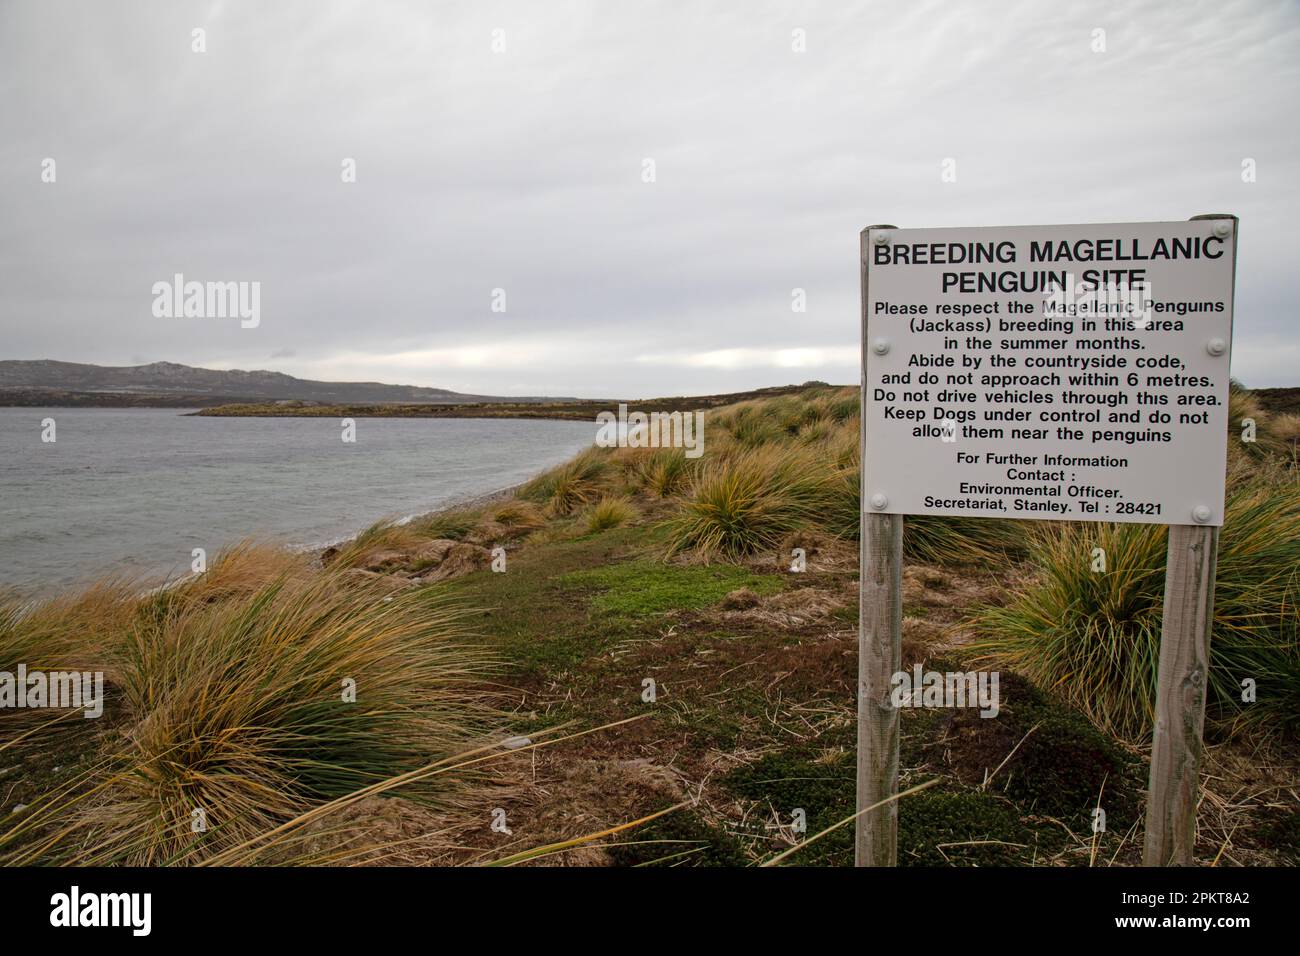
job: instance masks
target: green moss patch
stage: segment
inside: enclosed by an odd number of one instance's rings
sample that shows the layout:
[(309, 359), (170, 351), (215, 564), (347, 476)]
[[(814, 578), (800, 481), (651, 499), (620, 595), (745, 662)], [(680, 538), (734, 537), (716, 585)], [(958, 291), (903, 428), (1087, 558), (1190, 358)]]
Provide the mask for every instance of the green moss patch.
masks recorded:
[[(1094, 807), (1103, 807), (1110, 832), (1129, 828), (1139, 815), (1144, 782), (1142, 763), (1097, 728), (1081, 714), (1056, 701), (1019, 676), (1005, 672), (1000, 675), (1001, 707), (997, 717), (983, 718), (975, 708), (951, 712), (943, 738), (946, 768), (967, 784), (978, 785), (1001, 764), (989, 788), (1015, 800), (1024, 812), (1055, 817), (1077, 832), (1089, 832)], [(936, 671), (947, 665), (934, 664)]]
[(1032, 861), (1041, 835), (1023, 821), (1015, 806), (993, 794), (971, 790), (946, 790), (935, 788), (904, 798), (899, 803), (899, 865), (953, 866), (1029, 865)]
[(781, 581), (777, 575), (763, 575), (735, 565), (676, 565), (648, 560), (642, 560), (568, 573), (559, 580), (562, 585), (596, 591), (590, 601), (591, 611), (623, 617), (643, 617), (675, 610), (690, 610), (709, 606), (721, 600), (731, 591), (744, 587), (760, 595), (770, 594), (780, 589)]
[[(853, 813), (855, 797), (855, 770), (852, 750), (835, 753), (808, 747), (798, 747), (767, 756), (730, 772), (720, 783), (735, 794), (769, 805), (785, 820), (789, 820), (797, 809), (804, 810), (807, 829), (805, 836), (810, 836)], [(848, 824), (789, 858), (788, 865), (853, 865), (853, 826)]]

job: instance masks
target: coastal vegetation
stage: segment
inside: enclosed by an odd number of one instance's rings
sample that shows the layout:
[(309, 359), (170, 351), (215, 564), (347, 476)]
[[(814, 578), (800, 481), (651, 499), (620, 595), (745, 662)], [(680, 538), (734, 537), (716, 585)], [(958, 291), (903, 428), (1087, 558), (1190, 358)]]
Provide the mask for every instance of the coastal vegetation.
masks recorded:
[[(148, 593), (135, 581), (113, 581), (34, 605), (14, 597), (0, 606), (0, 667), (103, 670), (110, 689), (103, 719), (58, 712), (5, 712), (0, 719), (0, 862), (549, 864), (744, 865), (761, 863), (854, 812), (859, 432), (857, 391), (813, 384), (713, 405), (706, 418), (705, 455), (693, 460), (675, 449), (593, 448), (503, 496), (403, 522), (382, 522), (314, 557), (246, 542), (222, 555), (205, 573)], [(995, 668), (1002, 672), (1002, 709), (991, 720), (961, 709), (911, 708), (902, 711), (902, 787), (933, 783), (900, 803), (902, 865), (1105, 865), (1138, 863), (1164, 570), (1165, 530), (1154, 526), (909, 518), (905, 532), (903, 663), (932, 669)], [(1219, 561), (1205, 785), (1197, 857), (1225, 864), (1289, 864), (1297, 859), (1300, 685), (1300, 482), (1295, 415), (1234, 389), (1228, 503)], [(851, 863), (851, 826), (783, 859), (784, 866)], [(1241, 443), (1241, 417), (1255, 420), (1257, 442)], [(1104, 574), (1089, 568), (1095, 547), (1108, 555)], [(1099, 806), (1109, 823), (1093, 830)]]
[[(1015, 670), (1062, 695), (1106, 729), (1135, 739), (1147, 735), (1153, 719), (1165, 568), (1166, 532), (1162, 526), (1139, 524), (1061, 524), (1035, 528), (1028, 536), (1028, 563), (1041, 571), (1033, 583), (1019, 590), (1007, 603), (978, 610), (974, 624), (982, 639), (974, 648), (987, 653), (986, 661)], [(1295, 471), (1276, 461), (1237, 461), (1230, 473), (1225, 520), (1220, 537), (1211, 646), (1208, 713), (1211, 721), (1248, 721), (1261, 731), (1300, 730), (1300, 482)], [(1093, 571), (1089, 557), (1096, 547), (1102, 549), (1110, 566), (1105, 574)], [(1243, 687), (1254, 689), (1254, 700), (1243, 702)]]

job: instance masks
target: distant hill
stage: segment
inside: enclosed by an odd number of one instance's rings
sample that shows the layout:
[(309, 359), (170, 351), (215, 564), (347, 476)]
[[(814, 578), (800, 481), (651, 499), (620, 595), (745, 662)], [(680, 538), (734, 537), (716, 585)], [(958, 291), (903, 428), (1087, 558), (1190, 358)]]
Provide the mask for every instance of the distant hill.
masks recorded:
[(273, 371), (215, 370), (164, 362), (136, 366), (114, 367), (48, 360), (0, 360), (0, 405), (146, 406), (203, 407), (232, 402), (302, 401), (332, 404), (366, 403), (441, 404), (507, 401), (515, 404), (557, 400), (543, 397), (500, 397), (466, 394), (438, 388), (386, 384), (375, 382), (330, 382), (306, 380)]

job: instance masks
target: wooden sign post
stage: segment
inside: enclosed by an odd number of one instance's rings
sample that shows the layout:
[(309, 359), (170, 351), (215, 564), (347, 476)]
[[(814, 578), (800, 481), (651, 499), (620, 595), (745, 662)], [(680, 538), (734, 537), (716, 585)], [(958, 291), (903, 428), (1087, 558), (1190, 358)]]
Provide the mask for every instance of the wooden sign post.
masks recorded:
[(1157, 698), (1150, 773), (1143, 863), (1148, 866), (1191, 865), (1193, 858), (1214, 597), (1214, 580), (1217, 560), (1218, 528), (1177, 525), (1169, 527), (1167, 566), (1158, 671)]
[[(1172, 525), (1169, 529), (1166, 576), (1157, 682), (1157, 697), (1150, 770), (1143, 864), (1147, 866), (1192, 865), (1208, 678), (1219, 528), (1193, 525)], [(1235, 303), (1236, 216), (1209, 214), (1195, 217), (1191, 220), (1231, 220), (1234, 270), (1232, 297)]]
[[(898, 793), (900, 714), (891, 702), (892, 676), (901, 669), (902, 566), (903, 515), (867, 511), (866, 467), (861, 468), (860, 573), (857, 760), (856, 801), (855, 866), (895, 866), (897, 861)], [(869, 400), (867, 370), (869, 230), (896, 226), (873, 226), (861, 232), (862, 366), (861, 408), (865, 409)], [(862, 461), (867, 461), (867, 415), (861, 415)], [(864, 815), (860, 811), (886, 800), (890, 801)]]
[[(1228, 376), (1237, 240), (1237, 217), (1213, 213), (1191, 219), (1211, 226), (1178, 223), (903, 230), (891, 225), (870, 226), (861, 233), (862, 432), (859, 653), (855, 865), (897, 865), (900, 713), (893, 700), (894, 678), (901, 670), (903, 514), (1168, 524), (1169, 537), (1144, 859), (1149, 866), (1192, 864), (1209, 665), (1219, 527), (1223, 522)], [(1099, 300), (1114, 287), (1122, 290), (1119, 304)], [(887, 270), (872, 289), (871, 264)], [(1134, 310), (1130, 289), (1136, 285), (1144, 307)], [(1080, 281), (1060, 263), (1080, 263)], [(1079, 305), (1075, 292), (1091, 293), (1096, 301)]]

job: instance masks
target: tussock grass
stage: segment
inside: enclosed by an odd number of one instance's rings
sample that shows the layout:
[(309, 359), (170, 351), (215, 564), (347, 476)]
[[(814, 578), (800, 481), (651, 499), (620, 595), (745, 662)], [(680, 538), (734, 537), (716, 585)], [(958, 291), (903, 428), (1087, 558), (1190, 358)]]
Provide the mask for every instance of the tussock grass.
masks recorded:
[[(974, 647), (984, 662), (1010, 668), (1045, 686), (1054, 688), (1105, 728), (1128, 739), (1148, 736), (1154, 707), (1167, 542), (1165, 527), (1135, 524), (1043, 523), (1028, 538), (1030, 561), (1041, 573), (1004, 606), (982, 608), (971, 622), (983, 638)], [(1209, 715), (1218, 722), (1296, 729), (1300, 721), (1300, 479), (1279, 465), (1263, 465), (1251, 474), (1241, 462), (1234, 470), (1220, 543), (1210, 670)], [(1241, 681), (1255, 680), (1259, 699), (1253, 705), (1241, 702)], [(1105, 549), (1107, 572), (1091, 571), (1092, 550)]]
[(146, 611), (152, 604), (154, 613), (186, 604), (209, 604), (235, 597), (248, 595), (262, 588), (268, 581), (280, 578), (302, 581), (312, 575), (310, 555), (247, 539), (220, 551), (209, 563), (206, 571), (179, 580), (155, 593), (145, 606)]
[(834, 395), (827, 400), (826, 407), (828, 416), (836, 423), (843, 423), (858, 417), (860, 412), (860, 398), (856, 389)]
[[(213, 604), (185, 603), (159, 621), (138, 625), (120, 652), (119, 670), (130, 729), (104, 799), (82, 813), (77, 823), (96, 861), (149, 864), (200, 859), (305, 811), (315, 801), (335, 797), (465, 748), (492, 724), (491, 712), (479, 686), (492, 663), (468, 645), (459, 612), (421, 594), (406, 594), (388, 600), (334, 572), (301, 582), (280, 578), (253, 592)], [(194, 834), (190, 825), (198, 808), (205, 812), (208, 831)], [(355, 703), (344, 699), (347, 681), (355, 682)]]
[(643, 470), (645, 488), (658, 497), (665, 498), (676, 494), (681, 491), (697, 471), (699, 459), (687, 458), (684, 449), (657, 449), (646, 461)]
[(604, 497), (587, 511), (585, 525), (587, 533), (596, 533), (612, 529), (635, 519), (637, 511), (627, 499), (619, 497)]
[(545, 517), (537, 506), (530, 502), (517, 499), (511, 499), (488, 510), (487, 515), (493, 522), (512, 528), (533, 530), (544, 526), (546, 522)]
[(1282, 413), (1272, 415), (1271, 432), (1283, 446), (1281, 453), (1283, 457), (1289, 460), (1293, 467), (1297, 465), (1297, 460), (1300, 456), (1300, 414), (1290, 413)]
[(511, 499), (486, 509), (478, 522), (463, 538), (467, 541), (487, 546), (502, 542), (521, 539), (546, 526), (547, 520), (541, 508), (532, 502), (518, 499)]
[[(1296, 464), (1297, 444), (1300, 439), (1300, 417), (1292, 414), (1276, 414), (1266, 409), (1255, 395), (1234, 381), (1230, 385), (1229, 400), (1228, 443), (1230, 464), (1241, 458), (1257, 462), (1276, 458)], [(1243, 422), (1246, 418), (1255, 421), (1255, 442), (1242, 441)]]
[(828, 436), (824, 448), (825, 457), (837, 468), (844, 469), (859, 469), (861, 461), (860, 419), (854, 418), (844, 423), (835, 431)]
[(747, 402), (734, 406), (732, 411), (721, 416), (718, 421), (718, 425), (735, 444), (745, 449), (754, 449), (763, 445), (781, 442), (786, 435), (778, 418), (761, 402)]
[(625, 489), (630, 492), (638, 490), (644, 485), (645, 473), (655, 453), (652, 449), (622, 446), (607, 450), (607, 461), (611, 469), (617, 472), (621, 478)]
[(799, 449), (774, 447), (751, 450), (708, 464), (681, 501), (678, 513), (667, 520), (671, 552), (692, 551), (701, 556), (735, 558), (778, 545), (785, 536), (834, 511), (838, 500), (833, 476), (812, 455)]
[(442, 539), (461, 540), (478, 524), (482, 517), (481, 509), (471, 508), (458, 508), (438, 512), (413, 519), (407, 526), (413, 533), (424, 539)]
[(354, 538), (339, 546), (338, 551), (329, 562), (331, 568), (346, 569), (362, 567), (370, 563), (381, 553), (408, 551), (418, 547), (426, 538), (425, 527), (413, 523), (397, 524), (387, 519), (375, 523)]
[(749, 401), (719, 411), (709, 422), (704, 459), (694, 462), (678, 457), (663, 457), (647, 479), (647, 488), (668, 496), (676, 490), (677, 513), (666, 521), (671, 552), (691, 551), (700, 557), (733, 559), (775, 546), (791, 531), (815, 528), (840, 536), (857, 537), (859, 525), (860, 493), (860, 448), (856, 390), (824, 388), (768, 400)]
[(599, 493), (601, 480), (606, 476), (610, 465), (608, 457), (599, 448), (591, 448), (581, 453), (569, 462), (542, 475), (525, 484), (519, 491), (518, 497), (543, 505), (551, 515), (564, 516), (571, 514), (593, 499)]
[(818, 426), (825, 430), (830, 423), (824, 399), (804, 399), (794, 396), (788, 396), (773, 401), (765, 411), (768, 417), (775, 419), (777, 427), (787, 436), (796, 436), (808, 429)]
[(139, 584), (128, 579), (104, 579), (81, 591), (33, 602), (12, 596), (0, 600), (0, 670), (13, 672), (20, 663), (32, 670), (83, 669), (102, 670), (108, 648), (130, 628), (137, 609)]
[(23, 793), (24, 759), (27, 755), (94, 751), (97, 725), (112, 718), (114, 671), (109, 660), (112, 646), (130, 629), (136, 613), (138, 585), (127, 580), (103, 580), (79, 592), (33, 602), (11, 597), (0, 600), (0, 670), (16, 676), (21, 664), (29, 671), (104, 673), (103, 720), (86, 720), (82, 709), (29, 708), (0, 710), (0, 766), (11, 772), (17, 759), (18, 775), (9, 774), (3, 792), (10, 797), (0, 804), (0, 851), (4, 844), (3, 825), (5, 815), (11, 811), (15, 784)]
[(1027, 555), (1026, 545), (1033, 523), (1007, 520), (954, 517), (908, 516), (904, 523), (904, 550), (908, 558), (928, 563), (975, 564), (1005, 564), (1008, 559), (1021, 559)]
[(829, 509), (822, 521), (824, 529), (835, 535), (853, 539), (859, 538), (861, 514), (861, 465), (860, 420), (852, 417), (830, 431), (811, 451), (828, 471)]

